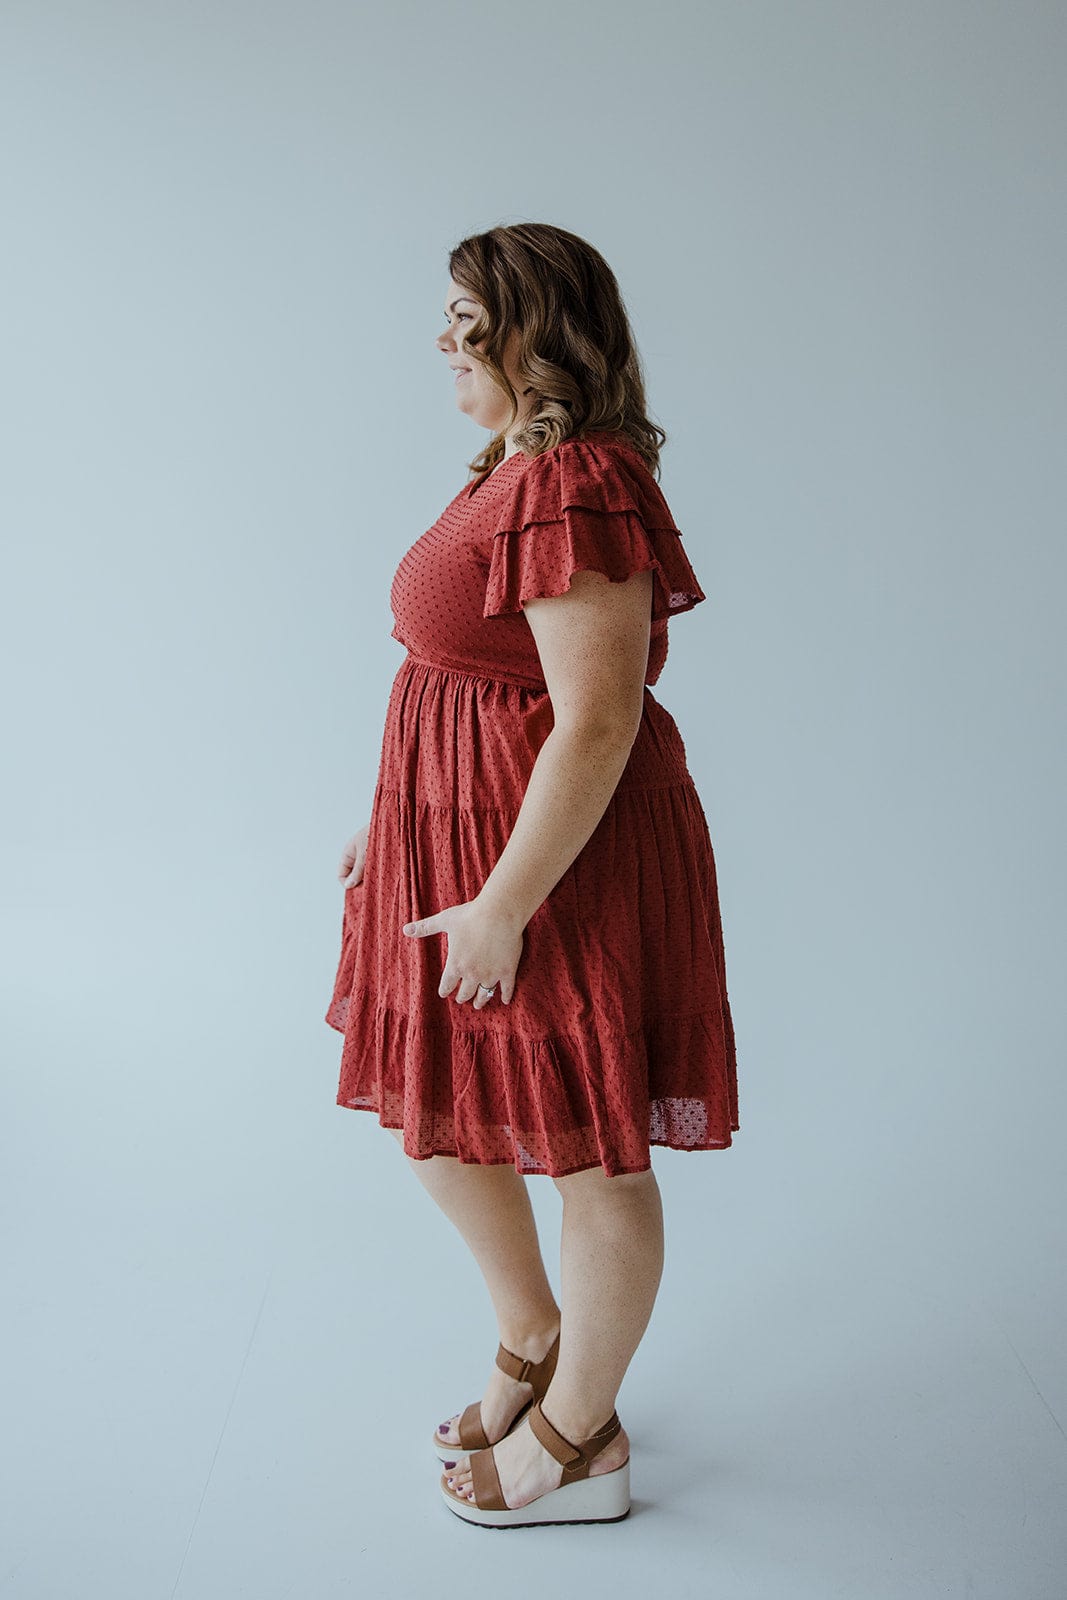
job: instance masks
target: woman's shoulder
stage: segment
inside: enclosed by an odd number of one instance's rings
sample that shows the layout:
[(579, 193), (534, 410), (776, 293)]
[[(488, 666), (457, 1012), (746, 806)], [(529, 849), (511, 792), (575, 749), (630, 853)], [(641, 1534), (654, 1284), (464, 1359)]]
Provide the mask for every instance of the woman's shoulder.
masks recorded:
[(513, 482), (507, 505), (502, 508), (506, 516), (524, 518), (526, 522), (558, 520), (569, 508), (637, 513), (650, 526), (675, 527), (667, 503), (647, 463), (625, 435), (607, 432), (570, 436), (532, 457)]
[(572, 471), (608, 466), (618, 463), (635, 464), (648, 473), (648, 466), (630, 439), (623, 433), (606, 430), (596, 430), (588, 433), (571, 435), (529, 459), (532, 464), (541, 464), (544, 469), (566, 463)]

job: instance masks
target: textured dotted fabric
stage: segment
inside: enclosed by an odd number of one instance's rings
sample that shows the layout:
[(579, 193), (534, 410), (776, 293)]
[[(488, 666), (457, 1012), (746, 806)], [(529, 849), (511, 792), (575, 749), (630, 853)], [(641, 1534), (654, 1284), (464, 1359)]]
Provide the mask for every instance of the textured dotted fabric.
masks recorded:
[[(570, 439), (532, 459), (518, 451), (482, 479), (467, 484), (402, 558), (391, 587), (392, 636), (407, 648), (390, 692), (362, 881), (344, 891), (340, 960), (325, 1021), (344, 1035), (337, 1104), (375, 1112), (381, 1125), (403, 1129), (405, 1151), (418, 1159), (442, 1153), (480, 1164), (512, 1163), (520, 1173), (559, 1176), (598, 1165), (609, 1175), (649, 1170), (652, 1144), (690, 1151), (727, 1147), (739, 1126), (735, 1053), (712, 842), (676, 723), (651, 692), (666, 659), (668, 619), (705, 599), (657, 481), (632, 446), (616, 435), (599, 433)], [(654, 571), (651, 636), (641, 725), (618, 786), (588, 842), (525, 927), (513, 998), (505, 1007), (498, 992), (481, 1010), (437, 993), (447, 956), (447, 934), (405, 937), (402, 925), (476, 897), (507, 842), (554, 713), (522, 601), (564, 593), (579, 569), (598, 570), (617, 582), (642, 569)]]

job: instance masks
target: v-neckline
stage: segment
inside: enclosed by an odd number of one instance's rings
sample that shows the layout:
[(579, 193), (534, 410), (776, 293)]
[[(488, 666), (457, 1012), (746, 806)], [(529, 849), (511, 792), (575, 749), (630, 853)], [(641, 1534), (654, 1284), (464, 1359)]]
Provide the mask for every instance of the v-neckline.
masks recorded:
[(473, 481), (467, 488), (467, 497), (471, 498), (477, 490), (480, 490), (489, 479), (504, 471), (517, 456), (529, 461), (535, 458), (526, 457), (524, 451), (516, 450), (506, 457), (487, 473)]

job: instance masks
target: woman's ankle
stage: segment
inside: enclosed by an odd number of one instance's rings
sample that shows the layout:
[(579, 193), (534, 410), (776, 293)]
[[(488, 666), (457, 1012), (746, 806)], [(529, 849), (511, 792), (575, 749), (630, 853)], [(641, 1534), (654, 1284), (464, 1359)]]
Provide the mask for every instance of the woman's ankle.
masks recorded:
[(560, 1330), (560, 1315), (558, 1311), (523, 1323), (512, 1323), (500, 1331), (500, 1341), (505, 1348), (521, 1358), (537, 1361), (544, 1359)]

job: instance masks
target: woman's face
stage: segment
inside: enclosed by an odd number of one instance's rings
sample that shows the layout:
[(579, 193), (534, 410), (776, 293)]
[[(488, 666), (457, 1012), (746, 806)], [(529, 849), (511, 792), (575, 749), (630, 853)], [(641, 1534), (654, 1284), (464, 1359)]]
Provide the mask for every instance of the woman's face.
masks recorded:
[[(464, 346), (466, 335), (484, 309), (463, 287), (449, 279), (444, 316), (448, 325), (435, 341), (453, 370), (452, 379), (455, 389), (457, 406), (478, 425), (497, 433), (502, 430), (507, 420), (509, 408), (506, 398), (492, 381), (485, 370), (466, 356)], [(520, 342), (518, 331), (513, 331), (506, 344), (503, 363), (506, 374), (519, 396), (520, 414), (513, 427), (520, 426), (524, 413), (520, 382), (514, 363)]]

